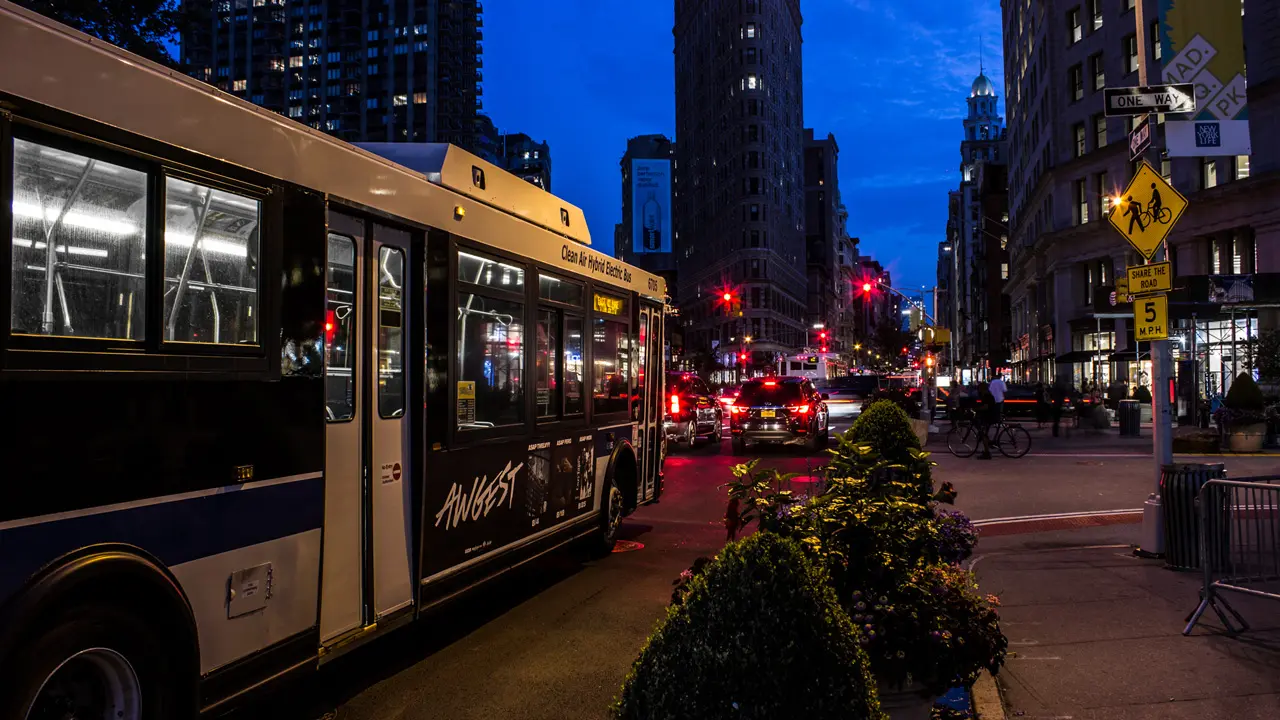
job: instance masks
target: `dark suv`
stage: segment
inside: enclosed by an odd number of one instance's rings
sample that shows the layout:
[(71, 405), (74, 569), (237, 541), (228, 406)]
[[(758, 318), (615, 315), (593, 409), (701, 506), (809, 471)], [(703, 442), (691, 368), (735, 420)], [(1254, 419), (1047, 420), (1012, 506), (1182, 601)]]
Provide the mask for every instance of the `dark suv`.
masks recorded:
[(722, 437), (724, 411), (721, 404), (702, 379), (692, 373), (668, 372), (666, 380), (664, 430), (669, 441), (681, 446), (691, 447), (698, 437), (706, 437), (710, 443), (718, 446)]
[(827, 395), (818, 392), (809, 379), (796, 377), (778, 377), (753, 380), (745, 383), (739, 396), (730, 409), (730, 422), (733, 452), (739, 454), (744, 453), (749, 442), (784, 444), (803, 443), (811, 450), (827, 444), (829, 432), (829, 415), (826, 403)]

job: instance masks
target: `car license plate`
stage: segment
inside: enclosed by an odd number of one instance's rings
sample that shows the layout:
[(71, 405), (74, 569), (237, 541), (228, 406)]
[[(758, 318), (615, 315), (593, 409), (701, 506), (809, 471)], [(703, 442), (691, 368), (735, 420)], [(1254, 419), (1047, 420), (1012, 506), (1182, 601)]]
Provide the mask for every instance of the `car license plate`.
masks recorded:
[(771, 409), (761, 410), (761, 418), (772, 418), (776, 417), (776, 411)]

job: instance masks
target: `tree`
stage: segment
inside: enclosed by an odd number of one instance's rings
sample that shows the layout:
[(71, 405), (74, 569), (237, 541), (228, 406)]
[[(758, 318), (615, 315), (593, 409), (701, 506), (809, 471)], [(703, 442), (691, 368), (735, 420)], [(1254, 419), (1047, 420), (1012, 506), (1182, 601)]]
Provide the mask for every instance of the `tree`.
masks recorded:
[(1260, 377), (1267, 382), (1280, 382), (1280, 330), (1270, 329), (1263, 332), (1258, 339), (1255, 354)]
[(168, 47), (174, 46), (186, 17), (181, 8), (179, 0), (14, 0), (18, 4), (76, 29), (159, 63), (175, 67), (178, 63)]

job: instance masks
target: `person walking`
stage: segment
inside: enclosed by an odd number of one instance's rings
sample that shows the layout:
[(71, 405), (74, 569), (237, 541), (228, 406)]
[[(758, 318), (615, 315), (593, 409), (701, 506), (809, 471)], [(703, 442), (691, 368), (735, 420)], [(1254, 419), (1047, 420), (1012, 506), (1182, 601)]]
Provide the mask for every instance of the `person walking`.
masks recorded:
[(1007, 390), (1007, 386), (1001, 374), (997, 374), (991, 382), (989, 386), (989, 390), (994, 399), (994, 406), (995, 420), (1003, 419), (1003, 404)]
[(1042, 382), (1036, 384), (1035, 388), (1036, 408), (1036, 417), (1038, 429), (1042, 429), (1045, 423), (1049, 420), (1050, 412), (1051, 400), (1048, 389)]
[(1062, 381), (1060, 380), (1054, 383), (1050, 392), (1052, 425), (1052, 437), (1058, 437), (1061, 418), (1063, 414), (1064, 405), (1067, 397), (1067, 392)]
[(1142, 204), (1134, 200), (1132, 196), (1128, 196), (1128, 207), (1125, 213), (1126, 216), (1130, 216), (1128, 231), (1129, 236), (1133, 234), (1133, 225), (1136, 222), (1140, 231), (1146, 230), (1142, 218)]

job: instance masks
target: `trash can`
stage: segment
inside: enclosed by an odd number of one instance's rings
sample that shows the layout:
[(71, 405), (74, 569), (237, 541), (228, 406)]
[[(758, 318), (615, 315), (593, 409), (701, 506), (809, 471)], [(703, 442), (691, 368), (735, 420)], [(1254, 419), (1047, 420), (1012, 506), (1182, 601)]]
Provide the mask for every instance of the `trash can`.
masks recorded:
[[(1226, 479), (1226, 472), (1224, 463), (1181, 463), (1161, 466), (1161, 503), (1165, 538), (1166, 564), (1169, 568), (1181, 570), (1198, 570), (1202, 568), (1199, 543), (1200, 521), (1197, 509), (1197, 496), (1202, 486), (1211, 479)], [(1222, 531), (1229, 532), (1229, 523), (1217, 523), (1214, 527), (1220, 527)], [(1227, 547), (1226, 538), (1222, 538), (1222, 542), (1213, 545), (1223, 548)]]
[(1117, 419), (1120, 436), (1138, 437), (1140, 433), (1141, 419), (1141, 403), (1136, 400), (1127, 399), (1119, 401), (1117, 413)]

